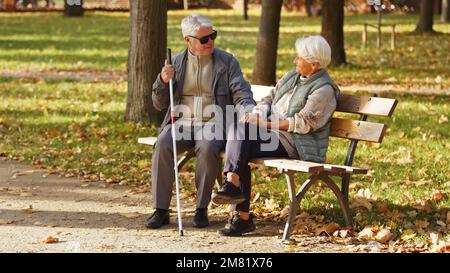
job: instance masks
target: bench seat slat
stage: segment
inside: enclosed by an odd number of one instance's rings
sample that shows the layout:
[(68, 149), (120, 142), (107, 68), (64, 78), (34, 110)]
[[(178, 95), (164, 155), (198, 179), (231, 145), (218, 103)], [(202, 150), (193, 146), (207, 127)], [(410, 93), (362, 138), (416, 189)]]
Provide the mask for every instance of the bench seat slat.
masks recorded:
[(145, 137), (141, 138), (138, 138), (138, 143), (143, 144), (150, 145), (154, 145), (156, 143), (157, 137)]
[(262, 164), (269, 167), (273, 167), (281, 169), (290, 170), (307, 173), (317, 173), (324, 170), (323, 164), (311, 162), (303, 161), (299, 161), (300, 163), (296, 162), (296, 160), (291, 159), (269, 158), (255, 158), (250, 161), (254, 163)]
[(330, 135), (336, 137), (344, 138), (354, 140), (360, 140), (364, 141), (381, 143), (387, 127), (385, 124), (372, 122), (352, 120), (346, 119), (336, 118), (332, 118), (331, 125), (331, 130)]

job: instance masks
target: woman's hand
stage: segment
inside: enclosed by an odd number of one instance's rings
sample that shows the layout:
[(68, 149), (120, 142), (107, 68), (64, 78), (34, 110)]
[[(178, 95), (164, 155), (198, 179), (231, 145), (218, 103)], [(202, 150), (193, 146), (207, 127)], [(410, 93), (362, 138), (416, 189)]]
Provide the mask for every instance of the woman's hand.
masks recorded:
[(247, 118), (246, 120), (247, 120), (246, 122), (250, 124), (264, 128), (268, 128), (270, 127), (266, 127), (271, 123), (267, 121), (266, 121), (257, 114), (253, 113), (250, 113)]
[(259, 119), (259, 115), (255, 113), (246, 113), (241, 117), (240, 122), (247, 123), (252, 123), (254, 122), (250, 122), (256, 119)]

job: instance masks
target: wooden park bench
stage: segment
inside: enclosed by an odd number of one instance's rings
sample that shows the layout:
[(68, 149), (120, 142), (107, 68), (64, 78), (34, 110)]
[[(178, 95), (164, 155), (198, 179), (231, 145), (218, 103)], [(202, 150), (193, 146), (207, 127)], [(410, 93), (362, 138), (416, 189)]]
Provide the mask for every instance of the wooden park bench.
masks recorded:
[[(365, 174), (369, 171), (363, 168), (353, 167), (353, 161), (358, 141), (364, 141), (377, 143), (381, 143), (387, 128), (386, 124), (367, 121), (368, 116), (383, 117), (390, 117), (392, 114), (397, 104), (397, 99), (381, 98), (374, 96), (364, 96), (344, 94), (339, 94), (337, 101), (337, 105), (336, 112), (359, 114), (359, 120), (341, 118), (333, 117), (331, 121), (331, 136), (347, 139), (350, 141), (346, 158), (343, 165), (326, 164), (283, 158), (256, 158), (250, 161), (256, 164), (261, 164), (268, 167), (276, 168), (286, 176), (290, 202), (288, 217), (282, 238), (283, 242), (289, 239), (293, 229), (294, 221), (302, 199), (309, 188), (320, 181), (324, 182), (326, 186), (332, 190), (336, 197), (342, 209), (346, 225), (351, 228), (353, 225), (349, 207), (349, 200), (348, 196), (350, 179), (352, 174)], [(252, 89), (255, 101), (260, 101), (264, 96), (268, 94), (273, 87), (252, 85)], [(298, 192), (295, 194), (296, 186), (294, 179), (294, 173), (305, 173), (309, 174), (309, 178), (302, 184)], [(190, 159), (195, 156), (194, 151), (189, 151), (182, 155), (178, 162), (178, 170)], [(156, 141), (157, 137), (145, 137), (137, 139), (140, 144), (154, 145)], [(341, 188), (331, 179), (331, 176), (339, 177), (341, 181)], [(216, 182), (220, 183), (223, 175), (220, 171)]]

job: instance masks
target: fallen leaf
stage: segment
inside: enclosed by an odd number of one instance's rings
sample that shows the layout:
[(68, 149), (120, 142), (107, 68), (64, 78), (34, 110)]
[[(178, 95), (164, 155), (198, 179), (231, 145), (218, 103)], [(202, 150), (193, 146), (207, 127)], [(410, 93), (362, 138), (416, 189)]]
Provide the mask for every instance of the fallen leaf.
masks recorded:
[(441, 115), (439, 118), (438, 123), (440, 124), (444, 123), (448, 123), (448, 117), (444, 115)]
[(59, 239), (55, 237), (50, 236), (48, 237), (43, 241), (45, 244), (49, 244), (58, 243), (59, 241)]
[(445, 192), (441, 191), (438, 191), (434, 192), (432, 196), (432, 200), (433, 200), (437, 202), (442, 200), (445, 196)]
[(278, 208), (279, 208), (279, 204), (275, 201), (272, 199), (265, 199), (265, 201), (264, 208), (268, 210), (274, 210)]
[(432, 210), (428, 201), (426, 200), (417, 200), (413, 206), (415, 208), (419, 210), (423, 210), (427, 212), (427, 213), (431, 213), (432, 211)]
[(372, 206), (371, 202), (376, 201), (376, 198), (373, 197), (371, 191), (368, 189), (359, 189), (357, 193), (358, 194), (355, 194), (353, 201), (350, 206), (352, 208), (364, 207), (368, 209), (367, 210), (371, 211), (372, 210)]
[(383, 213), (383, 214), (387, 212), (388, 210), (388, 206), (387, 202), (382, 202), (378, 207), (377, 209), (379, 213)]
[(443, 221), (439, 220), (437, 220), (436, 223), (437, 224), (440, 226), (445, 227), (446, 225)]
[(420, 186), (428, 184), (432, 184), (433, 182), (433, 180), (429, 179), (427, 180), (421, 180), (414, 182), (413, 182), (416, 187), (420, 187)]
[(14, 220), (4, 219), (0, 219), (0, 225), (6, 225), (14, 223)]
[(319, 215), (315, 216), (315, 221), (319, 222), (320, 223), (324, 221), (325, 217), (324, 215)]
[(260, 195), (260, 194), (261, 193), (257, 192), (254, 197), (252, 201), (252, 203), (254, 203), (259, 199)]
[(365, 227), (362, 231), (358, 233), (358, 239), (363, 240), (368, 240), (373, 238), (373, 234), (372, 227), (368, 226), (369, 227)]
[(384, 243), (388, 241), (393, 238), (394, 235), (389, 231), (391, 230), (386, 229), (382, 229), (376, 234), (375, 239), (377, 242)]
[(417, 216), (417, 211), (413, 210), (412, 211), (408, 211), (406, 212), (409, 217), (413, 217)]
[(283, 218), (287, 216), (288, 216), (289, 212), (289, 208), (287, 207), (285, 207), (281, 212), (280, 217)]
[(33, 212), (33, 208), (30, 204), (27, 208), (22, 209), (22, 212), (29, 214), (32, 214)]
[(416, 234), (413, 230), (409, 229), (408, 229), (404, 231), (403, 231), (400, 237), (402, 241), (407, 241), (415, 237), (416, 235)]
[(428, 227), (429, 223), (427, 220), (417, 220), (414, 222), (415, 226), (419, 229), (422, 229)]
[(316, 228), (315, 232), (316, 236), (321, 235), (319, 234), (326, 233), (328, 235), (330, 235), (334, 233), (334, 232), (340, 228), (340, 226), (336, 223), (331, 223), (319, 228)]
[(436, 245), (437, 244), (439, 239), (439, 235), (436, 233), (430, 233), (430, 237), (432, 244)]
[(339, 236), (342, 238), (346, 238), (349, 234), (349, 230), (340, 230), (339, 232)]
[(443, 253), (450, 252), (450, 242), (448, 242), (440, 241), (439, 244), (435, 245), (430, 251), (430, 252), (439, 253)]
[(340, 229), (340, 225), (336, 223), (331, 223), (325, 226), (325, 231), (329, 234), (331, 234), (337, 230)]

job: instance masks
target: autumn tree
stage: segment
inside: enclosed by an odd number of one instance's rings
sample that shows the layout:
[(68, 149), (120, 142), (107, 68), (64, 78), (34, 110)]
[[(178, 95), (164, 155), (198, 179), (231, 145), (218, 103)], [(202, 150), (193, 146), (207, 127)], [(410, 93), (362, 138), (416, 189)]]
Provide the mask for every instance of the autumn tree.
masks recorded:
[(321, 34), (327, 41), (330, 45), (332, 53), (330, 66), (334, 66), (335, 67), (346, 63), (346, 56), (344, 46), (344, 32), (343, 28), (344, 22), (344, 0), (322, 0), (322, 29)]
[(433, 33), (433, 16), (434, 0), (421, 0), (420, 3), (420, 16), (419, 21), (415, 30), (416, 33)]
[(130, 3), (130, 20), (129, 43), (127, 71), (128, 75), (128, 93), (125, 116), (125, 121), (142, 122), (149, 122), (153, 124), (158, 124), (161, 119), (161, 113), (154, 109), (151, 97), (151, 87), (162, 67), (164, 63), (167, 41), (167, 2), (164, 0), (132, 0)]
[(442, 7), (441, 16), (441, 22), (446, 23), (450, 22), (450, 14), (449, 10), (450, 4), (450, 0), (442, 0), (442, 2), (441, 9)]
[(252, 83), (263, 85), (274, 85), (276, 81), (276, 67), (278, 43), (280, 19), (283, 0), (262, 0), (262, 13), (260, 18), (259, 33), (257, 41), (256, 52), (253, 74), (253, 79)]

